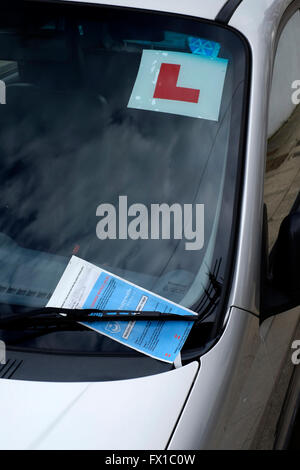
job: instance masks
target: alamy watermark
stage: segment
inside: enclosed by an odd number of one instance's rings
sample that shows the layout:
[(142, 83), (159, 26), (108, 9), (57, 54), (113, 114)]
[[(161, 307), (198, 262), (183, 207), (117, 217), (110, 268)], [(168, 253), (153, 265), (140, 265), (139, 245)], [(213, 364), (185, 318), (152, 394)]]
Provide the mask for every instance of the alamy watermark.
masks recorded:
[(0, 80), (0, 104), (6, 104), (6, 86), (4, 81)]
[(300, 340), (294, 340), (291, 347), (292, 349), (296, 349), (295, 350), (292, 355), (291, 359), (293, 364), (295, 365), (299, 365), (300, 363)]
[(96, 215), (101, 218), (96, 227), (96, 231), (97, 237), (101, 240), (112, 239), (129, 239), (136, 240), (140, 239), (145, 240), (172, 239), (179, 240), (186, 239), (185, 250), (199, 250), (203, 248), (204, 242), (204, 204), (180, 204), (176, 203), (169, 205), (165, 203), (159, 204), (151, 204), (150, 213), (145, 205), (141, 203), (137, 203), (133, 204), (128, 207), (127, 196), (119, 196), (119, 201), (118, 208), (111, 204), (107, 203), (100, 204), (97, 208)]
[(5, 341), (0, 340), (0, 365), (6, 364), (6, 346), (4, 342)]
[(291, 88), (295, 90), (293, 93), (292, 91), (291, 100), (294, 105), (298, 105), (300, 102), (300, 80), (294, 80), (291, 85)]

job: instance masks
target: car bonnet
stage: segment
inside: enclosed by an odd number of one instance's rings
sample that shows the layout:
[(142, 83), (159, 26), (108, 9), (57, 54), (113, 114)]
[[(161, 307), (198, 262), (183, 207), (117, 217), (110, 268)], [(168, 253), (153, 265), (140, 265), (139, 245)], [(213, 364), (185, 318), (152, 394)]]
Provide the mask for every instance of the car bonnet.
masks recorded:
[(198, 361), (168, 372), (143, 378), (111, 382), (75, 383), (63, 383), (24, 381), (0, 379), (0, 411), (2, 431), (0, 449), (149, 449), (162, 449), (166, 447), (190, 391), (199, 367)]

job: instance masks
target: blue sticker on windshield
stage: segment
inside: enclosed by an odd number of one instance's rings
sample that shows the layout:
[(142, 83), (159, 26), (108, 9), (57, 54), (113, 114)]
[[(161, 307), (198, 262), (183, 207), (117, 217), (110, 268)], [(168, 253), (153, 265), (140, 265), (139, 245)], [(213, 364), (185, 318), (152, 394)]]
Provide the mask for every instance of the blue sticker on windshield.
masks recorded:
[(194, 54), (201, 55), (208, 57), (215, 58), (218, 56), (220, 49), (220, 44), (216, 42), (208, 40), (190, 36), (189, 38), (188, 36), (188, 44), (192, 53)]

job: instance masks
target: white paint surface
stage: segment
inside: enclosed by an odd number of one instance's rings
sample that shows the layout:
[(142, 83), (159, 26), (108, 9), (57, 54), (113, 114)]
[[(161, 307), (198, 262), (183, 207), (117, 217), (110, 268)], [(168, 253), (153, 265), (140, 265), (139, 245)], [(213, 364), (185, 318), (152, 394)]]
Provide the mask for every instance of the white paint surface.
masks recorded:
[(186, 366), (164, 373), (143, 378), (111, 382), (93, 383), (62, 383), (23, 381), (0, 379), (0, 402), (1, 432), (0, 449), (154, 449), (161, 449), (165, 448), (182, 409), (198, 369), (198, 362), (193, 362)]
[[(182, 2), (171, 0), (118, 0), (114, 1), (110, 0), (73, 0), (74, 1), (84, 3), (121, 6), (168, 12), (177, 13), (211, 19), (215, 18), (224, 4), (226, 0), (187, 0)], [(66, 0), (71, 2), (72, 0)]]

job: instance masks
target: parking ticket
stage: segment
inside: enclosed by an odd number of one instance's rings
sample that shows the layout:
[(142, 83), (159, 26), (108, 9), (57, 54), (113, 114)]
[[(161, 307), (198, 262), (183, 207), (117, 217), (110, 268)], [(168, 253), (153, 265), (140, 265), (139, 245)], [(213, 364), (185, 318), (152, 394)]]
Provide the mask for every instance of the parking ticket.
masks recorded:
[[(121, 310), (156, 311), (181, 315), (188, 314), (196, 314), (190, 310), (151, 292), (75, 256), (72, 256), (53, 294), (46, 307), (83, 308), (89, 308), (113, 310)], [(81, 322), (86, 326), (127, 346), (156, 359), (169, 363), (173, 363), (180, 352), (188, 336), (193, 325), (193, 321), (181, 320), (176, 321), (160, 320), (140, 320), (102, 321), (96, 322)]]

